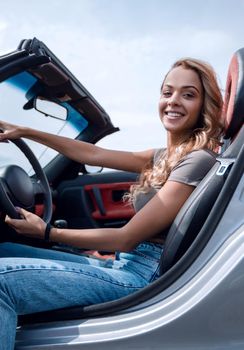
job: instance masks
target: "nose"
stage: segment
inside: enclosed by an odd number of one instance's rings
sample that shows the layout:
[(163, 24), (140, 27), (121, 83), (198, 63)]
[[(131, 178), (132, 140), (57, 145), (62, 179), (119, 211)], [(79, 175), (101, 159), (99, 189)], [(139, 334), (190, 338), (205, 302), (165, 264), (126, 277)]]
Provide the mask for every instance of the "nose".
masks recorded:
[(178, 105), (180, 103), (179, 99), (179, 95), (176, 91), (174, 92), (173, 92), (168, 100), (168, 105)]

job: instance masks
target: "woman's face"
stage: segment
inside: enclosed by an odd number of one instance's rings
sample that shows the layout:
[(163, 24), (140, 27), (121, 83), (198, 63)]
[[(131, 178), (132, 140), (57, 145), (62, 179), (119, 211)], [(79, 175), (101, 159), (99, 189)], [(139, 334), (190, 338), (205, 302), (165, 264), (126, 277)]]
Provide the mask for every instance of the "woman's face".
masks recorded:
[(203, 103), (203, 88), (199, 76), (194, 70), (186, 69), (180, 66), (171, 70), (166, 77), (162, 89), (159, 104), (159, 112), (160, 118), (164, 125), (165, 129), (169, 132), (183, 136), (184, 135), (188, 135), (191, 130), (195, 127), (198, 121)]

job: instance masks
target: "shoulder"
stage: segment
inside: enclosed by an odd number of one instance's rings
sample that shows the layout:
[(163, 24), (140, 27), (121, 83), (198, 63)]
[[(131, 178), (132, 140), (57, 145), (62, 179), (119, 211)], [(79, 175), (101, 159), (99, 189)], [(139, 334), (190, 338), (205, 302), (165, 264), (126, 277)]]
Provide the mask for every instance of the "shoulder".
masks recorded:
[(176, 165), (172, 170), (168, 179), (168, 180), (180, 182), (188, 184), (196, 187), (216, 162), (216, 158), (217, 154), (211, 151), (206, 149), (201, 150), (193, 151), (189, 153), (179, 161)]
[(198, 160), (199, 159), (203, 159), (216, 160), (217, 155), (218, 154), (210, 150), (206, 149), (202, 149), (200, 150), (193, 151), (187, 154), (183, 159), (183, 162), (186, 159), (194, 159)]
[(187, 164), (191, 164), (195, 167), (200, 166), (204, 168), (207, 168), (212, 166), (216, 161), (217, 154), (214, 152), (206, 149), (202, 149), (202, 150), (193, 151), (187, 154), (176, 166), (183, 166)]
[(153, 163), (156, 164), (157, 162), (158, 161), (159, 161), (164, 153), (165, 153), (166, 149), (167, 148), (157, 148), (159, 149), (154, 149)]

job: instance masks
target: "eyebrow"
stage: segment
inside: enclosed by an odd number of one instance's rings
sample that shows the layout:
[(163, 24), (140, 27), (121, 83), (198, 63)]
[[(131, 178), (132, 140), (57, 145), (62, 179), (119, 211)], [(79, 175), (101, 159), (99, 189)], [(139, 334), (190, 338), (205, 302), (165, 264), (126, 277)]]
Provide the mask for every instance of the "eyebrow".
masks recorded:
[[(187, 85), (180, 87), (183, 89), (191, 88), (195, 89), (199, 94), (201, 92), (199, 90), (196, 86), (192, 85)], [(172, 88), (173, 88), (173, 86), (169, 84), (166, 84), (162, 87), (166, 86)]]

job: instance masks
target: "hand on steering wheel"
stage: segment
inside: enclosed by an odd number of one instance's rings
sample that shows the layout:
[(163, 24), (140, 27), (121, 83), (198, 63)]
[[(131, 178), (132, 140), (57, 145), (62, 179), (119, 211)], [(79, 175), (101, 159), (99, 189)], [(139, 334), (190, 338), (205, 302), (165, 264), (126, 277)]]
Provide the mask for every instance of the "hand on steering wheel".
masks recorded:
[(0, 168), (0, 209), (12, 218), (19, 219), (19, 214), (15, 207), (20, 207), (29, 210), (33, 210), (35, 203), (35, 194), (43, 194), (44, 200), (44, 212), (43, 219), (46, 223), (50, 222), (52, 215), (52, 198), (49, 184), (45, 174), (39, 162), (27, 144), (21, 139), (13, 139), (12, 142), (22, 151), (29, 161), (33, 168), (36, 176), (30, 178), (26, 172), (20, 167), (16, 165), (9, 165)]

